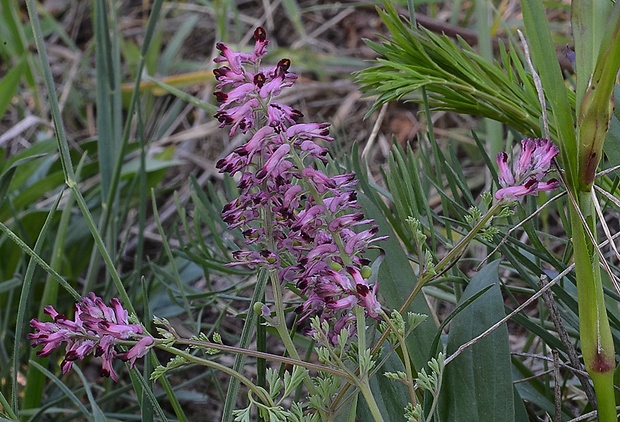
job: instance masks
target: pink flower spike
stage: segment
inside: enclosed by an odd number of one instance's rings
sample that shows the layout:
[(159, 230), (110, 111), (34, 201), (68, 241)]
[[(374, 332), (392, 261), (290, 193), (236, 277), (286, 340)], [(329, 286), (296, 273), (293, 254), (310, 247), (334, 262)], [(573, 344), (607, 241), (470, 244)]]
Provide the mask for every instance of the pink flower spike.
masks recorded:
[[(240, 228), (246, 244), (259, 245), (257, 250), (233, 252), (234, 265), (261, 266), (277, 272), (280, 283), (296, 285), (304, 301), (296, 309), (300, 323), (313, 316), (329, 325), (328, 340), (335, 344), (342, 328), (352, 334), (356, 332), (356, 318), (351, 311), (358, 305), (364, 307), (367, 315), (377, 317), (380, 306), (376, 298), (377, 284), (371, 285), (361, 276), (359, 268), (371, 263), (361, 255), (370, 244), (386, 238), (377, 235), (379, 229), (375, 226), (354, 231), (352, 226), (372, 225), (374, 221), (361, 214), (354, 187), (358, 182), (354, 173), (328, 175), (319, 161), (327, 162), (327, 150), (320, 143), (333, 141), (327, 123), (297, 123), (304, 116), (298, 109), (276, 101), (276, 97), (294, 84), (298, 77), (290, 71), (291, 61), (283, 57), (275, 66), (261, 69), (260, 62), (268, 44), (264, 28), (257, 28), (254, 33), (255, 48), (251, 54), (231, 51), (225, 44), (216, 44), (221, 53), (215, 62), (228, 64), (214, 71), (217, 81), (216, 92), (219, 108), (215, 115), (222, 127), (231, 125), (230, 136), (235, 135), (239, 128), (245, 134), (252, 131), (248, 141), (217, 162), (216, 167), (222, 172), (236, 175), (239, 197), (223, 207), (222, 218), (230, 229)], [(348, 265), (357, 268), (353, 273), (344, 270)], [(268, 243), (265, 239), (268, 233), (271, 238)], [(513, 175), (507, 167), (506, 175)], [(108, 331), (116, 328), (110, 324)], [(307, 335), (311, 330), (304, 328)]]
[(528, 139), (521, 140), (521, 146), (522, 150), (511, 170), (508, 164), (508, 156), (505, 152), (500, 152), (497, 157), (499, 173), (499, 181), (501, 188), (495, 194), (496, 200), (503, 200), (514, 201), (526, 195), (535, 195), (540, 191), (548, 191), (553, 190), (559, 186), (559, 182), (553, 179), (548, 182), (542, 182), (542, 178), (550, 171), (553, 160), (559, 152), (559, 148), (550, 141), (546, 139)]
[(54, 322), (41, 322), (35, 319), (31, 320), (30, 324), (36, 332), (27, 334), (33, 347), (43, 345), (42, 349), (36, 353), (39, 357), (49, 356), (53, 350), (59, 348), (66, 342), (65, 356), (61, 364), (62, 373), (66, 373), (72, 368), (73, 362), (84, 359), (88, 355), (100, 356), (102, 360), (101, 376), (110, 376), (115, 382), (119, 378), (113, 368), (113, 360), (121, 356), (116, 350), (118, 339), (129, 340), (139, 337), (138, 341), (128, 353), (132, 352), (128, 359), (135, 359), (144, 355), (142, 349), (154, 344), (154, 339), (149, 336), (144, 336), (142, 326), (137, 324), (130, 324), (128, 311), (124, 309), (118, 299), (112, 299), (109, 306), (99, 297), (92, 293), (84, 297), (76, 304), (74, 320), (70, 320), (50, 306), (44, 307), (45, 313), (53, 317)]

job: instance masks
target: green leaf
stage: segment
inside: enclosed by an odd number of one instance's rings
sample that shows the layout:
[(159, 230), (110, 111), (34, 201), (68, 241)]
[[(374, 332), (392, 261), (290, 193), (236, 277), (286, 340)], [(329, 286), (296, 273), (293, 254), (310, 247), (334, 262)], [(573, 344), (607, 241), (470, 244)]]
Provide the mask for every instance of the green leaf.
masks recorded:
[(620, 88), (617, 84), (614, 90), (614, 113), (611, 119), (606, 138), (603, 150), (609, 161), (606, 167), (614, 167), (620, 165), (620, 92)]
[(557, 58), (542, 0), (524, 0), (521, 2), (527, 39), (533, 63), (540, 77), (544, 92), (551, 108), (549, 125), (555, 127), (557, 131), (557, 141), (559, 145), (564, 166), (570, 186), (576, 186), (578, 170), (578, 147), (575, 132), (574, 116), (569, 96)]
[(71, 389), (61, 380), (55, 376), (55, 375), (40, 364), (35, 361), (31, 360), (29, 364), (31, 370), (34, 369), (41, 372), (44, 376), (51, 380), (62, 394), (69, 399), (80, 412), (84, 415), (87, 420), (93, 420), (93, 416)]
[(26, 62), (24, 59), (21, 59), (16, 66), (11, 69), (0, 81), (0, 118), (2, 118), (13, 98), (19, 86), (19, 82), (23, 74)]
[(571, 13), (571, 20), (573, 31), (573, 35), (575, 46), (575, 63), (577, 79), (576, 99), (577, 109), (579, 113), (581, 99), (586, 91), (589, 81), (595, 66), (601, 45), (601, 41), (605, 33), (609, 27), (600, 23), (606, 21), (610, 14), (613, 3), (611, 1), (589, 0), (577, 0), (572, 2)]
[[(507, 325), (502, 325), (490, 334), (463, 351), (454, 361), (446, 365), (440, 397), (439, 412), (441, 421), (513, 421), (515, 412)], [(462, 311), (452, 322), (448, 338), (447, 351), (448, 356), (455, 352), (461, 345), (481, 334), (505, 315), (504, 304), (499, 284), (498, 271), (499, 261), (494, 261), (483, 268), (471, 281), (461, 298), (461, 302), (466, 300), (480, 290), (492, 286), (488, 291)]]
[[(515, 383), (514, 386), (516, 391), (521, 399), (543, 410), (549, 414), (554, 414), (555, 410), (553, 392), (549, 389), (547, 384), (536, 376), (534, 372), (520, 361), (516, 359), (513, 362), (513, 375)], [(561, 416), (561, 421), (567, 421), (573, 418), (564, 409)], [(516, 420), (521, 420), (518, 416), (520, 411), (517, 406), (516, 411), (517, 416)], [(529, 382), (523, 382), (522, 379), (529, 379)], [(527, 421), (530, 419), (524, 419)]]
[(421, 103), (423, 98), (415, 90), (425, 87), (428, 94), (429, 103), (433, 108), (481, 116), (505, 123), (530, 136), (540, 136), (540, 123), (541, 107), (536, 95), (532, 79), (529, 75), (524, 78), (517, 77), (522, 64), (512, 63), (516, 56), (504, 55), (506, 62), (493, 63), (485, 59), (462, 40), (455, 41), (446, 36), (439, 36), (422, 28), (418, 28), (402, 19), (391, 2), (385, 1), (385, 11), (378, 11), (392, 38), (381, 43), (367, 42), (382, 58), (377, 60), (378, 66), (367, 68), (358, 73), (357, 77), (363, 89), (378, 97), (374, 107), (386, 102), (399, 99)]

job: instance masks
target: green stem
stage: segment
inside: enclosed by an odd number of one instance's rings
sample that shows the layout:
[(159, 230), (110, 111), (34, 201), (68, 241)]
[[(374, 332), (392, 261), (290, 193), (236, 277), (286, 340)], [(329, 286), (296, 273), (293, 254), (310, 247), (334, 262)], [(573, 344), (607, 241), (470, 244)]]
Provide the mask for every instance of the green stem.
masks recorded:
[(366, 359), (365, 354), (370, 352), (367, 348), (365, 333), (366, 322), (364, 313), (364, 309), (360, 306), (355, 306), (355, 313), (357, 325), (358, 349), (359, 356), (358, 361), (360, 364), (360, 373), (357, 385), (365, 400), (371, 414), (376, 422), (383, 422), (384, 420), (379, 409), (369, 385), (369, 369), (370, 361)]
[[(606, 311), (598, 254), (595, 246), (590, 240), (586, 230), (595, 233), (596, 221), (596, 216), (590, 192), (580, 192), (578, 198), (578, 209), (573, 203), (570, 209), (578, 299), (580, 327), (580, 340), (585, 366), (593, 381), (597, 400), (599, 421), (617, 421), (615, 405), (614, 386), (615, 355), (613, 340)], [(580, 212), (587, 223), (587, 228), (582, 223)]]
[[(274, 327), (276, 330), (287, 351), (291, 357), (298, 361), (302, 361), (286, 326), (285, 319), (285, 313), (283, 305), (283, 297), (280, 282), (275, 271), (270, 271), (270, 277), (272, 284), (273, 295), (276, 311), (276, 323)], [(304, 383), (310, 394), (316, 394), (316, 390), (314, 385), (310, 379), (309, 375), (306, 375)]]
[[(474, 226), (471, 231), (461, 239), (435, 267), (434, 273), (425, 272), (420, 276), (416, 285), (403, 304), (399, 309), (399, 313), (404, 313), (416, 296), (427, 283), (439, 274), (450, 268), (458, 257), (475, 237), (488, 223), (506, 203), (502, 201), (494, 203), (491, 207)], [(385, 330), (372, 348), (371, 353), (377, 353), (389, 334), (391, 330)], [(334, 400), (334, 405), (343, 398), (348, 388), (347, 385), (339, 391), (337, 396)]]
[(357, 386), (359, 390), (364, 398), (369, 409), (373, 417), (376, 422), (383, 422), (384, 420), (381, 414), (373, 394), (367, 381), (365, 382), (360, 382)]
[[(205, 341), (176, 337), (174, 343), (177, 345), (184, 345), (192, 347), (199, 347), (207, 349), (212, 349), (232, 354), (240, 354), (270, 361), (277, 362), (285, 365), (298, 366), (303, 367), (309, 370), (313, 371), (330, 373), (337, 377), (343, 378), (349, 382), (354, 382), (354, 379), (346, 372), (335, 369), (331, 367), (315, 363), (303, 361), (287, 357), (254, 350)], [(156, 344), (165, 344), (165, 341), (156, 341)]]
[(381, 315), (383, 319), (388, 325), (392, 331), (396, 335), (402, 354), (402, 358), (405, 368), (406, 382), (409, 392), (411, 402), (414, 406), (417, 402), (417, 398), (415, 394), (414, 385), (413, 372), (414, 368), (412, 366), (410, 357), (406, 343), (405, 338), (400, 330), (395, 326), (390, 318), (385, 312), (381, 311)]
[(450, 268), (464, 251), (464, 250), (475, 237), (489, 222), (495, 215), (506, 203), (502, 201), (494, 203), (491, 207), (462, 239), (436, 264), (432, 273), (426, 272), (422, 273), (415, 287), (409, 295), (399, 310), (401, 313), (405, 311), (413, 300), (425, 285), (437, 275)]
[(174, 347), (159, 343), (157, 347), (174, 355), (182, 357), (188, 362), (193, 363), (212, 368), (235, 378), (250, 389), (257, 397), (259, 397), (264, 404), (271, 407), (275, 406), (268, 393), (264, 389), (260, 388), (250, 381), (248, 378), (226, 366), (213, 361), (195, 356), (190, 353), (181, 350)]

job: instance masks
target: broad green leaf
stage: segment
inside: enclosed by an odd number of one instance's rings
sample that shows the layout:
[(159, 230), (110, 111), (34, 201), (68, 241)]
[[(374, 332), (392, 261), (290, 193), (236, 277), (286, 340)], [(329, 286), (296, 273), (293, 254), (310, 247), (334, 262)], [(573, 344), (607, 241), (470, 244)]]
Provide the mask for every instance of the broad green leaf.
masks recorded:
[[(521, 399), (527, 401), (551, 415), (555, 413), (555, 407), (553, 401), (553, 392), (548, 390), (548, 386), (544, 381), (537, 377), (534, 372), (520, 361), (515, 359), (513, 363), (512, 373), (515, 381), (514, 386)], [(561, 417), (562, 422), (572, 419), (570, 414), (563, 410)], [(523, 379), (529, 379), (529, 382), (522, 382)], [(518, 409), (516, 409), (516, 413), (518, 416)], [(521, 420), (517, 418), (515, 420)]]
[[(465, 350), (452, 362), (446, 365), (440, 397), (439, 412), (441, 421), (491, 421), (498, 422), (514, 420), (515, 415), (509, 343), (507, 327), (503, 325)], [(448, 356), (455, 352), (461, 345), (481, 334), (505, 315), (504, 304), (499, 284), (498, 271), (499, 261), (494, 261), (483, 268), (472, 280), (464, 292), (461, 301), (466, 300), (480, 290), (492, 285), (490, 289), (467, 307), (452, 321), (448, 338), (447, 351)]]
[(515, 420), (517, 422), (527, 422), (530, 420), (522, 398), (521, 397), (518, 391), (515, 386), (514, 391)]

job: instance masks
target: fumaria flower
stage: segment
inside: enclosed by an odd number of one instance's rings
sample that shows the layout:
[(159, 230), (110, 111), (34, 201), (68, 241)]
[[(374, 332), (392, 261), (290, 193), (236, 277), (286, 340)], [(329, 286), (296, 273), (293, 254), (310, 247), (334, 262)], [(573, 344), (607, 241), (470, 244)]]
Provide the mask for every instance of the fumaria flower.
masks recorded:
[[(119, 300), (115, 298), (111, 299), (110, 306), (106, 305), (101, 298), (91, 292), (88, 296), (82, 298), (75, 306), (75, 312), (72, 320), (57, 312), (53, 306), (46, 306), (43, 311), (52, 318), (52, 322), (42, 322), (36, 319), (30, 320), (30, 325), (36, 332), (27, 335), (33, 347), (43, 345), (42, 349), (36, 353), (38, 357), (47, 357), (52, 351), (66, 344), (65, 357), (61, 365), (63, 373), (69, 372), (74, 361), (83, 359), (90, 354), (101, 357), (102, 361), (101, 375), (109, 377), (115, 381), (119, 378), (113, 368), (114, 358), (130, 362), (130, 367), (134, 365), (137, 358), (143, 357), (154, 344), (154, 339), (145, 334), (141, 325), (128, 323), (128, 311), (123, 308)], [(139, 339), (128, 351), (118, 351), (117, 347), (120, 341), (133, 340)]]
[(224, 206), (222, 215), (229, 228), (241, 228), (247, 245), (258, 245), (259, 251), (233, 253), (234, 258), (251, 266), (261, 265), (277, 270), (282, 283), (294, 283), (306, 299), (297, 309), (301, 321), (314, 315), (329, 322), (333, 331), (331, 336), (334, 340), (342, 328), (353, 332), (355, 320), (351, 312), (355, 304), (364, 307), (368, 316), (376, 318), (381, 308), (376, 296), (378, 284), (370, 285), (359, 270), (369, 262), (361, 256), (369, 245), (384, 238), (377, 237), (378, 227), (360, 212), (351, 209), (360, 209), (354, 188), (357, 182), (353, 173), (331, 176), (316, 166), (318, 162), (326, 163), (327, 150), (316, 142), (331, 142), (328, 123), (301, 123), (302, 114), (299, 110), (273, 100), (284, 90), (292, 86), (298, 77), (290, 71), (290, 59), (281, 59), (274, 68), (260, 69), (260, 62), (269, 43), (264, 29), (259, 28), (254, 32), (255, 47), (252, 54), (235, 52), (222, 43), (216, 44), (221, 54), (214, 62), (228, 64), (213, 71), (218, 82), (215, 94), (220, 106), (215, 116), (223, 126), (231, 126), (230, 135), (234, 136), (239, 130), (249, 137), (248, 141), (216, 164), (220, 171), (238, 176), (239, 197)]
[(552, 161), (559, 152), (558, 147), (549, 140), (545, 139), (528, 139), (521, 140), (521, 152), (511, 168), (509, 164), (509, 156), (504, 152), (500, 152), (497, 157), (497, 161), (499, 170), (499, 181), (502, 188), (495, 193), (495, 198), (499, 200), (515, 200), (526, 195), (534, 195), (541, 191), (550, 191), (555, 189), (559, 186), (559, 182), (555, 179), (550, 179), (546, 182), (542, 180), (545, 175), (550, 172)]

